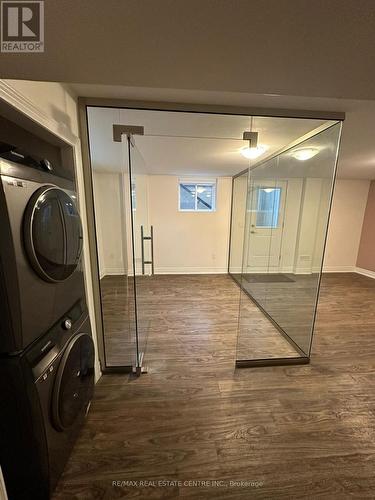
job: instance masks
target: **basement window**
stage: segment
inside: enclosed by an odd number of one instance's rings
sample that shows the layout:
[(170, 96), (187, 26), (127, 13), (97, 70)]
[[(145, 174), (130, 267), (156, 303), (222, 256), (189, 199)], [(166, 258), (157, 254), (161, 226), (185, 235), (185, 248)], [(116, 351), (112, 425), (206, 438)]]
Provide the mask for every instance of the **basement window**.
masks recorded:
[(216, 180), (205, 181), (181, 180), (179, 182), (179, 210), (182, 211), (209, 212), (215, 211), (216, 207)]

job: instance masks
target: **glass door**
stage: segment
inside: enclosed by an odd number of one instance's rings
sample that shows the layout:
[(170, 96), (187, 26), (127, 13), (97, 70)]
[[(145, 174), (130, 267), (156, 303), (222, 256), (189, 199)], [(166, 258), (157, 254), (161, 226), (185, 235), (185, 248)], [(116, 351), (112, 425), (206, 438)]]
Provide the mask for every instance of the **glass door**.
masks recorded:
[(129, 188), (131, 203), (131, 214), (132, 246), (134, 291), (135, 323), (134, 331), (135, 337), (135, 360), (134, 364), (137, 374), (147, 371), (145, 363), (147, 345), (151, 320), (153, 315), (152, 302), (153, 292), (152, 285), (153, 267), (153, 229), (149, 222), (148, 181), (146, 163), (136, 144), (137, 137), (128, 134), (126, 144), (129, 166)]
[[(116, 144), (112, 152), (114, 159), (112, 168), (103, 168), (101, 164), (92, 169), (93, 190), (98, 260), (98, 268), (101, 304), (103, 336), (104, 371), (133, 371), (138, 375), (145, 371), (145, 357), (151, 317), (155, 316), (151, 300), (154, 293), (152, 286), (154, 270), (153, 263), (153, 229), (149, 222), (148, 191), (148, 178), (145, 161), (136, 144), (134, 135), (122, 130), (114, 140)], [(94, 156), (100, 154), (90, 142), (90, 153)]]
[[(113, 151), (114, 159), (112, 168), (104, 168), (99, 164), (93, 163), (92, 172), (92, 177), (98, 261), (98, 267), (103, 339), (101, 359), (103, 372), (120, 371), (130, 372), (138, 366), (139, 354), (137, 335), (135, 278), (133, 252), (132, 209), (132, 196), (129, 158), (127, 141), (125, 136), (120, 144), (116, 144)], [(90, 154), (94, 157), (100, 153), (98, 144), (93, 141), (90, 145)], [(96, 123), (92, 120), (91, 126)]]

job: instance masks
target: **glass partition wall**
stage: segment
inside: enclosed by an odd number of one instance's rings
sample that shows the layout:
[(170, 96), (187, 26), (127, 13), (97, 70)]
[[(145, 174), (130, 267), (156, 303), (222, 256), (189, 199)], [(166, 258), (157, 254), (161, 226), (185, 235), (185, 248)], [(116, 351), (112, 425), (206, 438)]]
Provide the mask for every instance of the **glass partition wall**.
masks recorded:
[(136, 144), (137, 137), (129, 135), (123, 139), (126, 156), (129, 162), (129, 188), (131, 192), (132, 218), (131, 222), (133, 247), (134, 268), (135, 272), (133, 277), (135, 294), (134, 300), (135, 306), (135, 361), (134, 365), (139, 376), (141, 371), (146, 372), (145, 358), (150, 327), (150, 322), (155, 312), (154, 305), (151, 299), (154, 295), (151, 283), (153, 272), (153, 251), (152, 229), (149, 223), (148, 190), (148, 180), (146, 164), (144, 159)]
[[(146, 351), (149, 327), (149, 320), (144, 312), (151, 310), (146, 306), (149, 294), (147, 278), (151, 270), (151, 266), (144, 266), (144, 262), (151, 262), (151, 246), (143, 241), (142, 234), (146, 237), (150, 229), (148, 222), (149, 213), (148, 208), (147, 179), (144, 159), (137, 148), (133, 137), (124, 135), (119, 146), (121, 150), (120, 159), (116, 171), (92, 171), (95, 217), (98, 246), (98, 259), (105, 352), (107, 367), (114, 368), (121, 367), (127, 371), (133, 370), (138, 374), (144, 367), (144, 359)], [(106, 263), (111, 262), (111, 267)]]
[(272, 364), (304, 363), (309, 361), (319, 290), (326, 236), (335, 174), (341, 122), (338, 122), (266, 161), (253, 165), (233, 179), (233, 188), (229, 272), (241, 288), (241, 294), (237, 351), (237, 366), (254, 366)]
[[(170, 296), (163, 279), (154, 274), (152, 224), (156, 224), (155, 256), (163, 262), (155, 267), (157, 274), (176, 267), (166, 259), (173, 259), (169, 245), (184, 251), (184, 258), (178, 257), (177, 264), (187, 269), (180, 274), (188, 274), (192, 267), (186, 264), (192, 239), (190, 229), (182, 236), (176, 220), (199, 221), (207, 224), (222, 211), (222, 240), (214, 233), (209, 244), (225, 245), (227, 227), (225, 221), (231, 204), (225, 185), (236, 171), (232, 186), (229, 273), (239, 287), (229, 281), (225, 299), (236, 303), (232, 319), (235, 332), (239, 310), (239, 329), (237, 351), (237, 365), (278, 362), (305, 362), (309, 357), (334, 173), (340, 125), (322, 120), (147, 111), (89, 107), (87, 111), (96, 232), (98, 283), (97, 297), (100, 301), (102, 344), (98, 346), (104, 371), (144, 371), (145, 358), (150, 367), (168, 347), (160, 348), (159, 339), (164, 336), (174, 304), (161, 309)], [(204, 173), (203, 179), (219, 178), (217, 204), (209, 218), (189, 213), (180, 208), (178, 186), (190, 176), (195, 179)], [(247, 160), (244, 133), (258, 131), (261, 151), (268, 160)], [(168, 210), (173, 222), (154, 216), (160, 202), (160, 182), (165, 176), (173, 191), (168, 191)], [(216, 266), (222, 274), (222, 264), (216, 263), (217, 252), (208, 245), (206, 253), (198, 252), (193, 258), (202, 258), (206, 266)], [(202, 308), (198, 307), (191, 317), (202, 315)], [(293, 141), (293, 147), (276, 152)], [(218, 315), (218, 321), (227, 321), (224, 315)], [(226, 259), (225, 249), (221, 246), (222, 259)], [(305, 141), (297, 140), (304, 134), (309, 137)], [(169, 227), (178, 237), (172, 239)]]
[(106, 369), (120, 367), (129, 371), (136, 365), (137, 357), (137, 330), (135, 276), (136, 259), (133, 259), (132, 206), (134, 202), (130, 191), (131, 179), (128, 145), (125, 143), (119, 147), (124, 149), (119, 156), (121, 160), (111, 169), (92, 170), (92, 175), (99, 276), (103, 330), (103, 345), (106, 362)]

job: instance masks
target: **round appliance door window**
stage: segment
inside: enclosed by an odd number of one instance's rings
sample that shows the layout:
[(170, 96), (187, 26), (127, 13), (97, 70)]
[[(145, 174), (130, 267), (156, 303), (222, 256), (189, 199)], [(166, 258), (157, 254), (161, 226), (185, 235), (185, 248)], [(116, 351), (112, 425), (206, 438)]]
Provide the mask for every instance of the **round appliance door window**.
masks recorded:
[(94, 383), (94, 346), (91, 336), (85, 333), (81, 333), (72, 339), (68, 345), (61, 360), (56, 377), (53, 396), (52, 407), (53, 424), (57, 429), (62, 431), (67, 429), (72, 426), (78, 417), (83, 415), (93, 395)]
[(54, 282), (63, 281), (71, 275), (78, 265), (82, 249), (82, 228), (80, 218), (72, 198), (62, 189), (52, 186), (45, 186), (36, 191), (30, 200), (26, 209), (24, 223), (24, 237), (27, 254), (34, 269), (44, 280)]

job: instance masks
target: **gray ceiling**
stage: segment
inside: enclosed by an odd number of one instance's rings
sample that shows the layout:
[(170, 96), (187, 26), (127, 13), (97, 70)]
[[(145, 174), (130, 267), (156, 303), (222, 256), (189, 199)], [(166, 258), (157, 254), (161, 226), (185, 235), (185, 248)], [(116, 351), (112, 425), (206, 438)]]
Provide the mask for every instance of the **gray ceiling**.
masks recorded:
[[(136, 142), (150, 172), (179, 175), (207, 174), (218, 175), (232, 175), (247, 167), (248, 163), (238, 152), (244, 143), (240, 140), (243, 130), (249, 129), (250, 123), (249, 117), (228, 115), (212, 115), (103, 108), (89, 108), (89, 126), (92, 145), (92, 157), (94, 169), (104, 171), (118, 171), (123, 167), (123, 153), (120, 144), (112, 142), (112, 123), (119, 123), (145, 126), (146, 137), (137, 137)], [(375, 101), (350, 101), (342, 100), (339, 107), (337, 100), (330, 101), (317, 99), (326, 109), (347, 109), (346, 118), (344, 123), (338, 167), (338, 177), (350, 179), (375, 179), (375, 142), (373, 138), (373, 126), (375, 119)], [(278, 118), (254, 117), (253, 128), (259, 132), (259, 142), (270, 147), (262, 159), (284, 147), (321, 124), (318, 120), (298, 120)], [(194, 136), (200, 139), (164, 137), (153, 137), (152, 134)], [(220, 137), (221, 140), (202, 139), (209, 136)], [(114, 94), (113, 89), (107, 89), (107, 95)], [(284, 104), (291, 104), (289, 100)], [(310, 99), (309, 103), (316, 101)]]
[(45, 52), (41, 54), (0, 54), (0, 69), (2, 78), (19, 78), (52, 81), (185, 89), (195, 89), (253, 93), (367, 99), (375, 98), (375, 67), (373, 59), (375, 51), (375, 9), (373, 0), (107, 0), (47, 0), (45, 4)]
[[(251, 117), (235, 115), (214, 115), (197, 113), (167, 112), (108, 108), (96, 108), (88, 108), (88, 123), (91, 159), (94, 170), (104, 172), (119, 172), (124, 170), (127, 156), (127, 151), (123, 144), (112, 141), (112, 124), (117, 123), (144, 126), (145, 136), (134, 136), (136, 147), (132, 152), (132, 169), (138, 173), (166, 175), (229, 176), (236, 174), (249, 166), (250, 162), (240, 154), (240, 149), (248, 144), (242, 140), (243, 131), (252, 129), (258, 131), (260, 144), (268, 148), (259, 160), (266, 158), (304, 136), (331, 122), (317, 120), (263, 117)], [(321, 148), (319, 138), (316, 145)]]

